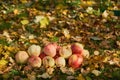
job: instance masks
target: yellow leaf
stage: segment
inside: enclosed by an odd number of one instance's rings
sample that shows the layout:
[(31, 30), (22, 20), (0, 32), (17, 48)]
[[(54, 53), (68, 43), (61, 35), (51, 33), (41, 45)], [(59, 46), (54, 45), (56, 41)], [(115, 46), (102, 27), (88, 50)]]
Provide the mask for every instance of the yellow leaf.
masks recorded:
[(69, 30), (67, 29), (63, 29), (63, 33), (66, 38), (69, 39), (70, 37)]
[(40, 22), (40, 28), (46, 28), (46, 27), (49, 23), (49, 22), (48, 18), (45, 17), (41, 19)]
[(68, 11), (69, 10), (64, 10), (61, 12), (65, 15), (67, 15)]
[(3, 59), (1, 60), (0, 61), (0, 70), (3, 69), (7, 64), (9, 62)]
[(23, 20), (20, 22), (24, 25), (28, 24), (30, 22), (27, 20)]
[(85, 80), (85, 78), (81, 75), (83, 74), (79, 74), (79, 77), (78, 75), (77, 80)]
[(14, 9), (14, 11), (13, 11), (15, 15), (19, 14), (19, 13), (18, 9)]
[(21, 3), (27, 3), (27, 0), (20, 0)]

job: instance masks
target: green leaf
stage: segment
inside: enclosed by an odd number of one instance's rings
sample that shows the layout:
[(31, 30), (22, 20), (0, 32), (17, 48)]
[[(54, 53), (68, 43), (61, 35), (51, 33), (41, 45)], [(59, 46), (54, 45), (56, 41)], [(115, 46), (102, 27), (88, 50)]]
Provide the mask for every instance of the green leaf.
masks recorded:
[(53, 37), (52, 40), (54, 42), (56, 42), (60, 39), (57, 37)]
[(92, 80), (90, 77), (86, 76), (86, 80)]
[(116, 28), (120, 28), (120, 24), (118, 24), (114, 27)]
[(0, 39), (0, 44), (5, 45), (7, 45), (7, 41), (4, 39)]
[(11, 74), (16, 75), (18, 75), (20, 72), (16, 70), (12, 69), (11, 72)]

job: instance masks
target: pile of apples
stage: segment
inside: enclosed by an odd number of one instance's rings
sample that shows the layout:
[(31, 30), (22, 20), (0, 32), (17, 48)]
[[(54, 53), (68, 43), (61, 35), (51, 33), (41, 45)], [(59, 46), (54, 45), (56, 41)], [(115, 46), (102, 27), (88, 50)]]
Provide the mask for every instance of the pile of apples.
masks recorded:
[(26, 64), (26, 63), (31, 66), (33, 67), (37, 67), (38, 68), (42, 66), (46, 67), (45, 68), (57, 66), (55, 67), (63, 67), (67, 66), (71, 67), (75, 69), (80, 68), (80, 66), (81, 66), (83, 62), (83, 58), (86, 57), (90, 56), (89, 55), (89, 51), (84, 49), (83, 45), (79, 43), (74, 43), (70, 45), (62, 46), (62, 47), (60, 46), (56, 43), (50, 43), (46, 45), (45, 45), (43, 49), (40, 49), (42, 48), (38, 45), (34, 45), (34, 44), (29, 47), (27, 51), (20, 51), (16, 53), (15, 58), (16, 62), (22, 64)]

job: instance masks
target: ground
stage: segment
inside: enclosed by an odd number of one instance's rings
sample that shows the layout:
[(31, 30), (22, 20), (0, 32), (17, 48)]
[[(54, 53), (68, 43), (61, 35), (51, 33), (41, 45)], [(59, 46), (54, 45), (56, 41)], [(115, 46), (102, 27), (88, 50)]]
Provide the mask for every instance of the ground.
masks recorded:
[(119, 73), (120, 75), (120, 14), (119, 16), (120, 10), (119, 12), (120, 8), (119, 2), (120, 3), (118, 0), (100, 0), (100, 2), (99, 2), (95, 0), (90, 1), (80, 0), (71, 1), (66, 0), (62, 1), (48, 0), (44, 1), (40, 0), (20, 0), (6, 1), (2, 0), (0, 3), (0, 58), (0, 79), (5, 80), (17, 80), (21, 78), (21, 79), (26, 80), (30, 80), (36, 77), (38, 77), (35, 79), (42, 80), (43, 80), (43, 78), (39, 78), (39, 73), (41, 74), (45, 72), (45, 70), (43, 69), (31, 69), (27, 71), (24, 71), (27, 69), (23, 69), (28, 65), (20, 65), (15, 62), (15, 55), (19, 50), (27, 51), (28, 47), (33, 44), (36, 44), (41, 46), (42, 47), (48, 43), (50, 42), (54, 42), (62, 46), (69, 44), (75, 43), (79, 43), (83, 44), (85, 49), (89, 50), (90, 55), (89, 57), (84, 59), (82, 66), (78, 69), (74, 71), (75, 73), (68, 74), (67, 72), (63, 73), (60, 69), (56, 68), (51, 77), (50, 80), (72, 80), (70, 79), (76, 80), (74, 79), (81, 80), (119, 80), (120, 78)]

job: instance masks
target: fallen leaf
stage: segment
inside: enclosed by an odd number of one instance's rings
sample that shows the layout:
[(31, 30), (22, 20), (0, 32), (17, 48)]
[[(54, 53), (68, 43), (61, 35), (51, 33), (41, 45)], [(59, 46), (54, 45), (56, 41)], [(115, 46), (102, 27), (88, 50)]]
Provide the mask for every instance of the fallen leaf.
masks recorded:
[(70, 37), (69, 30), (67, 29), (63, 29), (63, 33), (66, 38), (69, 39)]
[(45, 17), (41, 19), (40, 22), (40, 28), (46, 28), (46, 27), (49, 23), (49, 22), (48, 18)]
[(93, 36), (94, 37), (89, 37), (93, 40), (101, 40), (101, 38)]
[(98, 70), (93, 70), (92, 73), (96, 76), (98, 76), (102, 73)]
[(120, 28), (120, 24), (118, 24), (114, 26), (116, 27), (114, 28)]
[(86, 10), (87, 13), (89, 14), (93, 14), (94, 10), (92, 7), (88, 7)]
[(0, 61), (0, 71), (5, 68), (8, 62), (9, 61), (7, 61), (3, 59), (1, 60)]
[(29, 21), (27, 20), (23, 20), (21, 21), (22, 25), (25, 25), (29, 23)]
[(19, 10), (18, 9), (14, 9), (14, 11), (13, 11), (15, 15), (19, 14)]
[(78, 78), (77, 76), (77, 80), (85, 80), (85, 79), (82, 74), (79, 74)]
[(104, 18), (107, 18), (109, 14), (106, 10), (102, 13), (102, 17)]

